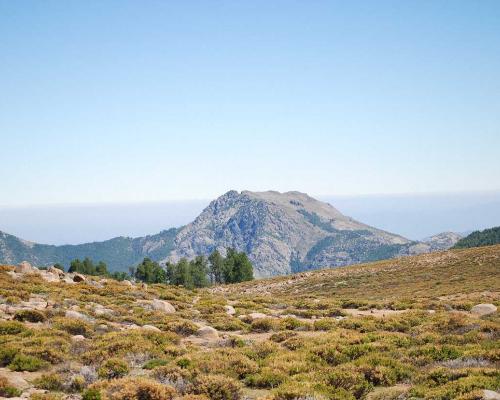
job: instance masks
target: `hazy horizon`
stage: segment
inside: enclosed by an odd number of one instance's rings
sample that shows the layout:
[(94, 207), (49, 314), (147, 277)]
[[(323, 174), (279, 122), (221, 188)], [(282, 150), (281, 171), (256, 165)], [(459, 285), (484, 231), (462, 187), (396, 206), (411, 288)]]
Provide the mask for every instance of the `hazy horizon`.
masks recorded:
[[(140, 203), (47, 205), (11, 207), (0, 206), (0, 231), (15, 235), (23, 239), (45, 244), (77, 244), (87, 242), (106, 240), (118, 236), (129, 236), (134, 237), (157, 233), (162, 230), (184, 225), (192, 221), (208, 204), (212, 199), (144, 202)], [(453, 231), (459, 233), (500, 225), (500, 191), (486, 192), (366, 195), (362, 196), (314, 196), (320, 200), (328, 202), (345, 214), (370, 225), (416, 240), (445, 231)]]

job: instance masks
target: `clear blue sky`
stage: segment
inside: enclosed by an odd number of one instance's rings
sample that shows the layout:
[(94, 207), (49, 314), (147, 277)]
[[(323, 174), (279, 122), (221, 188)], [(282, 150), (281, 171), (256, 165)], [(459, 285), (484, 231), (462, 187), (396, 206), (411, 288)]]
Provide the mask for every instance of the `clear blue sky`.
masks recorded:
[(0, 204), (8, 205), (93, 202), (121, 202), (214, 197), (230, 189), (275, 190), (300, 190), (315, 195), (500, 190), (500, 1), (141, 1), (22, 1), (0, 0)]

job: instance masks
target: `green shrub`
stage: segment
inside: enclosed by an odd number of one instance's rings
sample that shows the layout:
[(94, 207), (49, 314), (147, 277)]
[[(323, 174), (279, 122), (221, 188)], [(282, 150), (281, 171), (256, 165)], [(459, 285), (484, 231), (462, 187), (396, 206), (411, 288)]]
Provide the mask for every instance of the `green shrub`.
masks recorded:
[(90, 324), (84, 321), (76, 319), (66, 318), (56, 318), (53, 325), (57, 329), (62, 330), (72, 335), (82, 335), (86, 337), (90, 337), (92, 333), (92, 328)]
[(46, 362), (36, 357), (20, 354), (16, 354), (12, 361), (7, 367), (13, 371), (26, 371), (33, 372), (38, 370), (46, 366), (47, 364)]
[(33, 382), (35, 386), (35, 387), (51, 391), (58, 391), (62, 390), (63, 386), (63, 383), (59, 375), (53, 374), (43, 374), (42, 376), (38, 378)]
[(275, 325), (275, 323), (273, 319), (269, 318), (260, 318), (251, 322), (251, 330), (255, 332), (267, 332), (273, 329)]
[(129, 368), (126, 362), (120, 359), (116, 358), (112, 358), (105, 361), (101, 366), (98, 371), (98, 376), (102, 379), (112, 379), (119, 378), (123, 377), (128, 374)]
[(339, 368), (330, 373), (327, 378), (329, 385), (336, 389), (340, 388), (345, 390), (353, 394), (356, 398), (360, 398), (366, 393), (370, 390), (371, 386), (365, 379), (364, 374), (353, 369), (346, 366), (343, 368)]
[(2, 345), (2, 348), (0, 348), (0, 367), (4, 367), (11, 363), (14, 358), (18, 352), (19, 351), (15, 348), (7, 345)]
[(100, 391), (97, 389), (89, 388), (91, 389), (88, 389), (83, 393), (82, 400), (102, 400), (102, 397)]
[(288, 377), (284, 373), (268, 368), (262, 368), (259, 373), (248, 376), (245, 380), (245, 383), (249, 386), (260, 388), (274, 388), (280, 385)]
[(25, 331), (26, 329), (23, 324), (17, 321), (0, 321), (0, 335), (16, 335), (21, 333)]

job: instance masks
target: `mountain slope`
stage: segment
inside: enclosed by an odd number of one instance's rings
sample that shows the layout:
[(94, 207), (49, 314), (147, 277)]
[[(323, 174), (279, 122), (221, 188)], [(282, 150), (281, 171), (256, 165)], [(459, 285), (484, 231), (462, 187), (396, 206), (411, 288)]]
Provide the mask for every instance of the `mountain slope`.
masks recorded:
[(137, 265), (145, 256), (155, 259), (161, 259), (167, 256), (172, 249), (173, 242), (177, 229), (173, 228), (156, 234), (138, 238), (118, 237), (102, 242), (96, 242), (77, 245), (64, 245), (60, 246), (40, 244), (26, 241), (0, 231), (0, 261), (4, 263), (16, 264), (25, 260), (35, 265), (43, 266), (58, 263), (68, 266), (72, 259), (90, 257), (95, 260), (102, 260), (106, 262), (110, 271), (120, 270), (126, 271), (129, 266)]
[(255, 276), (260, 277), (279, 275), (316, 268), (339, 266), (409, 254), (416, 254), (430, 251), (430, 246), (424, 243), (412, 242), (405, 238), (368, 226), (342, 214), (331, 205), (314, 199), (303, 193), (297, 192), (280, 193), (273, 191), (264, 192), (230, 191), (212, 202), (194, 222), (181, 229), (175, 239), (174, 250), (168, 259), (177, 260), (182, 257), (193, 257), (198, 254), (208, 254), (215, 249), (223, 252), (229, 246), (248, 253), (255, 267)]
[(493, 227), (495, 228), (486, 229), (482, 231), (477, 231), (473, 232), (464, 238), (458, 241), (454, 246), (454, 248), (467, 248), (485, 246), (494, 245), (500, 243), (500, 227)]
[(433, 251), (445, 250), (454, 246), (459, 240), (463, 238), (463, 236), (457, 233), (453, 232), (443, 232), (424, 239), (422, 241), (430, 246), (432, 252)]

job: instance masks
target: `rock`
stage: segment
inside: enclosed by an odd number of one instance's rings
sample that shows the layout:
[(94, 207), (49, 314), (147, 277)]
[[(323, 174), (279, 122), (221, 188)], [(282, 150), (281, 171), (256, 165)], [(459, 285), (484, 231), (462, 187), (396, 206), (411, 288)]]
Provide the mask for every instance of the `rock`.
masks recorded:
[(45, 271), (40, 271), (40, 275), (42, 278), (43, 279), (48, 282), (59, 282), (60, 280), (60, 279), (59, 275)]
[(47, 270), (48, 273), (54, 274), (60, 277), (64, 276), (64, 271), (60, 270), (62, 269), (57, 268), (54, 266), (50, 266)]
[(67, 310), (65, 314), (65, 317), (68, 318), (77, 319), (85, 321), (89, 321), (92, 319), (86, 315), (81, 313), (77, 311), (71, 310)]
[(109, 330), (109, 329), (108, 325), (104, 324), (99, 324), (95, 329), (95, 331), (101, 333), (108, 332)]
[(497, 307), (495, 305), (491, 304), (479, 304), (472, 307), (471, 312), (473, 314), (480, 316), (486, 316), (492, 314), (493, 314), (497, 311)]
[(111, 309), (105, 308), (103, 306), (99, 305), (99, 307), (95, 307), (94, 312), (95, 315), (98, 316), (111, 315), (115, 312)]
[(77, 273), (75, 273), (73, 277), (73, 281), (76, 282), (82, 282), (86, 280), (85, 276), (81, 274)]
[(171, 314), (176, 312), (175, 308), (168, 302), (163, 300), (155, 299), (154, 299), (152, 303), (152, 306), (154, 310), (163, 312), (167, 314)]
[(14, 387), (20, 390), (24, 390), (30, 387), (30, 384), (27, 382), (23, 376), (23, 372), (18, 372), (10, 371), (9, 369), (5, 368), (0, 368), (0, 377), (6, 378), (9, 383), (9, 385)]
[(63, 279), (63, 282), (70, 284), (74, 284), (77, 282), (74, 282), (72, 277), (67, 275), (65, 275)]
[(124, 280), (123, 283), (124, 285), (132, 287), (133, 285), (133, 283), (132, 282), (128, 280)]
[(39, 270), (31, 266), (31, 264), (26, 261), (24, 261), (15, 267), (15, 271), (16, 273), (25, 274), (30, 274), (35, 273)]
[(224, 308), (227, 314), (230, 315), (235, 315), (236, 313), (236, 312), (233, 306), (229, 305), (225, 305)]
[(71, 335), (71, 340), (77, 342), (85, 340), (85, 337), (82, 335), (73, 335), (72, 337)]
[(252, 321), (257, 319), (268, 318), (268, 315), (261, 313), (255, 312), (253, 313), (249, 313), (247, 316), (247, 318), (251, 319)]
[(198, 336), (205, 339), (217, 339), (219, 338), (218, 331), (214, 328), (210, 326), (206, 326), (199, 328), (196, 332), (196, 336)]
[(145, 330), (157, 332), (161, 332), (162, 331), (158, 328), (152, 325), (144, 325), (141, 327)]
[(485, 400), (500, 400), (500, 394), (497, 392), (490, 390), (483, 390), (483, 394), (482, 399)]

